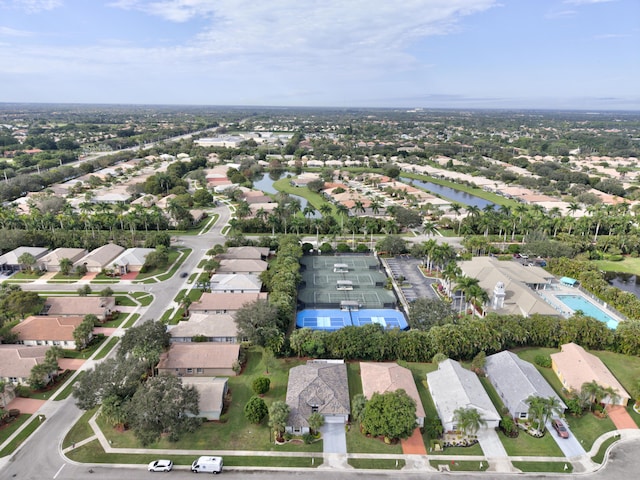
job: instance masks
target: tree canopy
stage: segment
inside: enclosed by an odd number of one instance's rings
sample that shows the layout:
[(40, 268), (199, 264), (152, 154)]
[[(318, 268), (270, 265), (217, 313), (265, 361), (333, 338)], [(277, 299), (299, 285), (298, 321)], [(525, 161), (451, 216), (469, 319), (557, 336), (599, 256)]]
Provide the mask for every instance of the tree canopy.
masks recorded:
[(365, 432), (374, 436), (383, 436), (388, 439), (405, 439), (411, 436), (417, 426), (416, 417), (416, 403), (402, 388), (393, 392), (379, 393), (374, 393), (371, 398), (366, 403), (363, 416), (362, 427)]

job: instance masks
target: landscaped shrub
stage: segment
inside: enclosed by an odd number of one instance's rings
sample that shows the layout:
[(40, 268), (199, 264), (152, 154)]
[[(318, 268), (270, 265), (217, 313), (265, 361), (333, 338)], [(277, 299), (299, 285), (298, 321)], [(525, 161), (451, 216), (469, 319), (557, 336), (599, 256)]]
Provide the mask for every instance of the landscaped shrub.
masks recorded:
[(339, 243), (336, 248), (336, 251), (340, 253), (346, 253), (351, 252), (351, 248), (347, 244), (343, 243)]
[(548, 368), (552, 366), (550, 355), (539, 354), (535, 356), (534, 360), (535, 364), (541, 367)]
[(303, 440), (305, 444), (311, 444), (315, 439), (314, 435), (313, 435), (310, 433), (305, 433), (303, 436)]
[(263, 395), (269, 391), (270, 387), (270, 379), (266, 377), (259, 377), (253, 380), (252, 387), (253, 391), (258, 395)]
[(249, 400), (245, 405), (244, 410), (244, 415), (248, 421), (254, 424), (259, 424), (265, 417), (268, 413), (268, 408), (265, 403), (263, 399), (257, 396), (252, 396)]

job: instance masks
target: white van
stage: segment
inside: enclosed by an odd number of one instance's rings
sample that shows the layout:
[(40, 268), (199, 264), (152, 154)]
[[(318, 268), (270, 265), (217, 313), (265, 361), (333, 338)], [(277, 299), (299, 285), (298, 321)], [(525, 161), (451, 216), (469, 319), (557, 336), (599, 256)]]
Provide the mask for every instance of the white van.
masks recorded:
[(217, 474), (222, 472), (223, 468), (223, 461), (222, 457), (206, 456), (201, 456), (191, 464), (191, 471), (197, 473), (203, 472)]

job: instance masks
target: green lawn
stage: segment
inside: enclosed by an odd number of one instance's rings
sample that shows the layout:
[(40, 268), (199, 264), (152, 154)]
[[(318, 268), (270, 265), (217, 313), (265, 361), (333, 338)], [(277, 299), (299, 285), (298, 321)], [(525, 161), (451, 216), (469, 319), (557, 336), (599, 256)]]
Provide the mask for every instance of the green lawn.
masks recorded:
[(152, 294), (144, 292), (133, 292), (131, 295), (143, 306), (147, 306), (151, 304), (154, 298)]
[(274, 182), (273, 186), (276, 190), (305, 198), (317, 210), (323, 205), (327, 205), (331, 207), (333, 214), (336, 214), (337, 210), (334, 204), (328, 201), (321, 195), (312, 191), (305, 187), (296, 187), (291, 184), (291, 178), (284, 177)]
[[(258, 376), (266, 375), (261, 349), (253, 348), (248, 351), (247, 363), (241, 375), (229, 378), (229, 391), (231, 395), (231, 403), (222, 416), (220, 422), (206, 422), (193, 434), (185, 435), (178, 443), (172, 443), (164, 438), (148, 448), (231, 450), (286, 451), (322, 452), (322, 441), (309, 445), (290, 443), (283, 445), (275, 445), (270, 439), (270, 432), (265, 420), (259, 425), (249, 424), (243, 414), (243, 407), (253, 394), (251, 387), (253, 380)], [(285, 400), (289, 369), (302, 363), (302, 360), (289, 358), (278, 360), (275, 368), (270, 369), (271, 390), (263, 398), (269, 406), (274, 400)], [(140, 447), (139, 443), (131, 431), (119, 432), (106, 426), (103, 431), (114, 447)], [(98, 423), (103, 424), (100, 418)]]
[(579, 439), (581, 444), (586, 451), (590, 450), (595, 440), (605, 433), (617, 429), (609, 418), (599, 418), (589, 412), (585, 412), (581, 417), (574, 417), (570, 415), (566, 416), (565, 420), (573, 434)]
[(96, 407), (83, 413), (79, 420), (73, 425), (63, 440), (62, 447), (63, 449), (88, 438), (94, 435), (94, 433), (88, 422), (98, 409), (98, 407)]
[(107, 338), (103, 334), (95, 335), (88, 347), (80, 351), (74, 350), (64, 350), (64, 358), (86, 359), (90, 358), (105, 340)]
[(593, 462), (601, 464), (604, 460), (604, 456), (609, 446), (616, 442), (620, 437), (615, 436), (610, 438), (609, 438), (602, 443), (596, 455), (590, 458)]
[[(129, 306), (133, 307), (137, 306), (137, 303), (127, 294), (116, 293), (114, 294), (116, 301), (116, 305), (119, 306)], [(136, 294), (140, 294), (143, 292), (135, 292), (133, 295), (135, 298)]]
[(392, 459), (366, 459), (352, 458), (348, 460), (348, 464), (357, 469), (379, 469), (398, 470), (402, 469), (405, 465), (405, 460), (401, 459), (394, 460)]
[(629, 393), (634, 390), (636, 384), (640, 378), (640, 357), (628, 356), (607, 351), (589, 351), (593, 354), (602, 360), (602, 361)]
[(517, 438), (508, 438), (501, 432), (497, 433), (506, 451), (509, 456), (540, 456), (563, 457), (564, 454), (552, 436), (552, 432), (547, 431), (545, 435), (541, 438), (536, 438), (521, 430)]
[(69, 371), (65, 371), (57, 377), (54, 384), (50, 386), (48, 390), (40, 392), (35, 392), (31, 391), (31, 393), (28, 398), (36, 399), (41, 400), (47, 400), (69, 379), (73, 372)]
[(94, 358), (94, 360), (99, 360), (107, 356), (119, 340), (119, 337), (115, 336), (111, 337), (110, 337), (106, 344), (103, 348)]
[[(144, 280), (157, 275), (163, 277), (159, 280), (166, 280), (172, 276), (186, 258), (191, 251), (190, 249), (180, 250), (170, 248), (168, 255), (168, 265), (173, 265), (173, 268), (168, 272), (166, 272), (166, 268), (156, 268), (144, 273), (139, 273), (135, 280), (137, 281)], [(174, 265), (177, 260), (179, 262)]]
[(613, 272), (627, 273), (640, 275), (640, 258), (633, 258), (627, 256), (621, 261), (615, 261), (599, 260), (591, 261), (601, 270)]
[(123, 326), (123, 328), (130, 328), (137, 320), (140, 316), (140, 314), (136, 313), (131, 315), (130, 316), (126, 322)]
[(543, 472), (566, 473), (572, 473), (573, 467), (570, 462), (533, 462), (515, 461), (511, 464), (523, 472)]
[(67, 398), (72, 394), (73, 390), (73, 385), (87, 372), (83, 371), (80, 371), (73, 381), (62, 390), (55, 399), (56, 401), (63, 400)]

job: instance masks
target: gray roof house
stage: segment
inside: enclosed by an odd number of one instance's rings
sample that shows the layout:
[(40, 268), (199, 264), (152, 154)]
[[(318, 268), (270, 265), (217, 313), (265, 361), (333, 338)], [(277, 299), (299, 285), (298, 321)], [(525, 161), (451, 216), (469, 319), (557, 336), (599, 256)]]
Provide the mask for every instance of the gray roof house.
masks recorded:
[(194, 337), (205, 337), (207, 342), (237, 343), (238, 329), (233, 315), (227, 314), (204, 314), (192, 313), (188, 321), (180, 321), (177, 325), (168, 327), (171, 338), (171, 342), (192, 342)]
[(223, 410), (225, 396), (228, 390), (228, 378), (222, 377), (182, 377), (182, 384), (186, 386), (192, 386), (199, 392), (199, 412), (198, 416), (210, 420), (219, 420)]
[(459, 408), (475, 408), (487, 424), (480, 428), (491, 429), (498, 427), (501, 418), (476, 374), (466, 369), (457, 361), (448, 359), (439, 363), (437, 371), (426, 374), (428, 386), (441, 422), (445, 431), (456, 431), (457, 427), (454, 417), (455, 410)]
[(51, 272), (54, 271), (60, 271), (60, 261), (65, 258), (71, 261), (73, 264), (88, 254), (87, 250), (82, 248), (58, 248), (40, 258), (39, 257), (37, 264), (40, 269)]
[(257, 275), (267, 270), (268, 264), (266, 261), (253, 259), (222, 259), (218, 268), (216, 268), (216, 273), (221, 274), (250, 274)]
[(43, 247), (19, 247), (0, 256), (0, 272), (5, 272), (12, 273), (23, 269), (24, 265), (19, 260), (22, 255), (26, 253), (30, 254), (37, 260), (44, 256), (49, 250)]
[(122, 275), (131, 272), (139, 272), (144, 264), (148, 255), (156, 249), (150, 248), (129, 248), (120, 254), (113, 262), (113, 266), (118, 273)]
[(101, 321), (107, 320), (112, 313), (116, 310), (116, 301), (115, 297), (89, 297), (60, 295), (62, 296), (50, 296), (46, 298), (42, 313), (43, 315), (58, 316), (83, 316), (91, 314), (95, 315)]
[(350, 412), (350, 401), (346, 366), (342, 360), (311, 360), (306, 364), (295, 367), (290, 370), (287, 389), (286, 402), (290, 409), (286, 431), (294, 433), (309, 433), (309, 426), (307, 420), (311, 414), (316, 412), (322, 414), (328, 423), (347, 423)]
[(221, 259), (246, 259), (265, 260), (269, 255), (270, 251), (268, 247), (241, 246), (239, 247), (229, 247), (225, 253), (220, 254), (215, 257)]
[(554, 397), (558, 399), (564, 410), (566, 406), (534, 365), (521, 359), (513, 353), (508, 351), (503, 351), (486, 357), (485, 371), (489, 380), (508, 409), (511, 416), (515, 418), (527, 418), (529, 406), (525, 400), (530, 396), (537, 396), (545, 398)]
[(227, 292), (240, 293), (256, 293), (261, 291), (262, 287), (262, 282), (256, 275), (240, 274), (215, 274), (211, 276), (210, 283), (210, 288), (212, 293), (223, 293)]
[(84, 257), (77, 261), (74, 266), (86, 265), (88, 272), (100, 272), (105, 268), (111, 267), (112, 262), (126, 249), (113, 243), (109, 243), (92, 251)]

